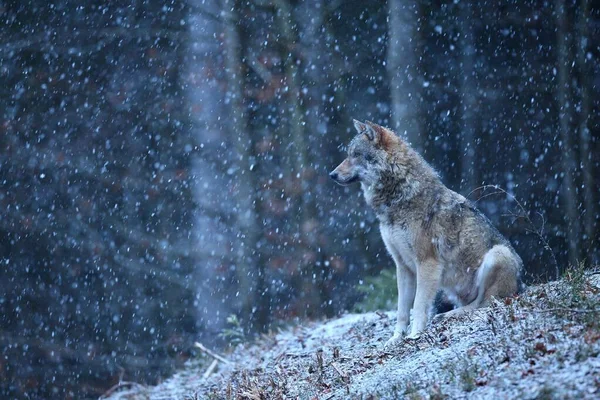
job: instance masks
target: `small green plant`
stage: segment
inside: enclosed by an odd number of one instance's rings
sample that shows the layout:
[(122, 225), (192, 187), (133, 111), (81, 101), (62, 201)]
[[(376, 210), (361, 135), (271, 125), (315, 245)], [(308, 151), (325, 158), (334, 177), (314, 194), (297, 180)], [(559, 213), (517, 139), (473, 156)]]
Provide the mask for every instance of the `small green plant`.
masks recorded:
[(596, 287), (589, 282), (589, 274), (583, 262), (576, 266), (572, 266), (565, 271), (563, 279), (566, 285), (566, 289), (555, 299), (551, 303), (553, 310), (557, 315), (577, 321), (584, 324), (589, 328), (597, 329), (600, 328), (600, 307), (598, 307), (598, 291)]
[(586, 344), (581, 344), (575, 351), (575, 360), (578, 362), (582, 362), (592, 357), (598, 357), (599, 353), (599, 352), (594, 346)]
[(408, 383), (405, 388), (404, 394), (405, 398), (409, 399), (410, 400), (420, 400), (424, 397), (420, 395), (418, 387), (410, 383)]
[(545, 400), (551, 400), (556, 398), (555, 394), (555, 390), (550, 386), (546, 384), (542, 386), (538, 393), (536, 397), (536, 399)]
[(379, 275), (365, 278), (364, 283), (357, 286), (357, 291), (363, 295), (363, 299), (354, 306), (354, 311), (362, 313), (380, 310), (388, 310), (393, 309), (397, 298), (396, 275), (394, 269), (383, 269)]
[(459, 377), (462, 388), (467, 392), (473, 391), (476, 387), (476, 381), (478, 373), (478, 367), (474, 364), (469, 364), (468, 360), (464, 359), (463, 362), (463, 367), (460, 372)]
[(570, 301), (568, 301), (572, 304), (578, 304), (586, 299), (586, 286), (587, 284), (585, 272), (585, 264), (580, 262), (577, 266), (573, 266), (567, 269), (564, 274), (564, 278), (567, 283), (569, 287)]
[(225, 328), (220, 332), (219, 336), (224, 339), (232, 346), (236, 346), (236, 345), (245, 341), (245, 335), (243, 329), (239, 320), (235, 314), (232, 314), (227, 317), (226, 321), (229, 326)]
[(432, 400), (442, 400), (447, 398), (448, 396), (445, 394), (443, 392), (440, 385), (436, 384), (435, 383), (431, 389), (430, 388), (429, 399)]

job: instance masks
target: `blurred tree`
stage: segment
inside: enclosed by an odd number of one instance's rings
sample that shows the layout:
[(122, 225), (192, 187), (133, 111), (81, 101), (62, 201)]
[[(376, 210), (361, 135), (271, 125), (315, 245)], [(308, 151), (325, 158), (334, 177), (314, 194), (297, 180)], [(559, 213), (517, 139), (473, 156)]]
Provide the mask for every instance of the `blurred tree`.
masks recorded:
[(425, 84), (422, 72), (419, 66), (419, 55), (422, 50), (420, 44), (420, 33), (418, 29), (418, 23), (420, 19), (419, 3), (401, 0), (388, 0), (388, 41), (386, 63), (390, 84), (392, 108), (391, 113), (392, 128), (400, 135), (404, 135), (416, 149), (422, 150), (424, 142), (424, 133), (419, 120), (419, 109), (423, 106), (420, 87)]
[(461, 124), (460, 146), (459, 151), (461, 174), (460, 188), (462, 193), (467, 194), (478, 187), (477, 161), (476, 156), (478, 148), (477, 143), (479, 129), (476, 116), (479, 98), (476, 71), (476, 64), (477, 50), (475, 42), (473, 25), (475, 21), (473, 10), (474, 5), (469, 2), (461, 2), (458, 6), (458, 19), (462, 22), (458, 28), (460, 58), (457, 70), (460, 90)]
[(255, 143), (250, 134), (244, 94), (245, 90), (244, 54), (240, 32), (239, 17), (240, 2), (232, 0), (223, 0), (223, 17), (225, 21), (225, 39), (227, 90), (229, 108), (227, 118), (230, 128), (230, 141), (234, 143), (235, 153), (233, 157), (236, 169), (233, 180), (235, 187), (236, 204), (233, 211), (236, 215), (238, 232), (236, 239), (232, 244), (232, 250), (237, 254), (236, 271), (240, 296), (244, 303), (239, 311), (261, 330), (266, 328), (270, 319), (269, 310), (270, 302), (265, 280), (265, 261), (261, 247), (262, 234), (261, 217), (262, 204), (261, 186), (257, 177), (257, 156), (254, 152)]
[[(478, 184), (498, 184), (517, 197), (551, 244), (561, 266), (580, 257), (598, 261), (598, 207), (593, 178), (598, 177), (600, 121), (599, 1), (462, 2), (389, 0), (384, 8), (380, 2), (203, 0), (82, 2), (64, 0), (51, 3), (6, 1), (2, 3), (0, 86), (0, 187), (1, 339), (4, 357), (15, 362), (1, 365), (5, 398), (58, 392), (67, 396), (96, 395), (121, 377), (154, 380), (189, 355), (179, 350), (198, 335), (216, 340), (232, 313), (245, 332), (270, 330), (277, 321), (342, 313), (361, 297), (360, 282), (393, 264), (383, 248), (373, 213), (366, 208), (358, 186), (340, 187), (329, 180), (326, 173), (344, 158), (345, 146), (354, 135), (351, 119), (371, 120), (394, 128), (412, 142), (452, 188), (466, 195)], [(520, 251), (532, 279), (546, 279), (555, 273), (551, 259), (521, 218), (504, 218), (515, 210), (510, 198), (488, 197), (473, 199)], [(387, 298), (367, 297), (369, 304), (387, 304)]]
[(578, 10), (576, 54), (578, 67), (580, 105), (579, 132), (579, 146), (583, 199), (585, 210), (583, 214), (585, 239), (582, 241), (583, 247), (587, 254), (584, 258), (588, 259), (590, 263), (598, 263), (600, 251), (596, 238), (598, 214), (597, 199), (595, 193), (595, 176), (594, 155), (592, 151), (590, 120), (590, 114), (592, 107), (590, 96), (590, 82), (592, 76), (589, 65), (590, 61), (588, 56), (591, 55), (588, 48), (590, 42), (588, 25), (590, 21), (590, 0), (581, 0)]
[[(293, 221), (295, 225), (294, 240), (296, 244), (302, 250), (297, 267), (301, 270), (301, 274), (307, 282), (303, 283), (305, 294), (304, 298), (309, 315), (319, 315), (321, 307), (326, 310), (330, 308), (325, 298), (327, 291), (324, 282), (324, 265), (320, 262), (317, 248), (318, 234), (318, 222), (316, 213), (315, 198), (313, 191), (316, 184), (314, 162), (310, 152), (312, 144), (308, 133), (302, 92), (305, 85), (299, 65), (303, 65), (302, 55), (299, 47), (298, 30), (302, 25), (297, 22), (292, 12), (292, 5), (286, 0), (274, 0), (277, 21), (281, 34), (280, 48), (285, 79), (285, 111), (288, 133), (287, 138), (294, 155), (289, 157), (288, 174), (297, 181), (298, 198), (295, 206), (298, 210)], [(328, 315), (333, 313), (329, 310)]]
[(572, 125), (573, 118), (572, 107), (573, 102), (570, 76), (572, 72), (570, 68), (571, 62), (571, 48), (572, 34), (568, 30), (568, 17), (563, 0), (556, 0), (554, 12), (556, 16), (557, 30), (556, 36), (557, 46), (556, 61), (558, 73), (558, 79), (556, 88), (559, 113), (559, 129), (561, 137), (561, 149), (562, 173), (563, 178), (561, 194), (564, 200), (566, 210), (565, 217), (569, 252), (568, 257), (570, 266), (576, 266), (581, 258), (580, 247), (581, 235), (581, 224), (580, 215), (577, 210), (578, 200), (575, 178), (577, 167), (577, 159), (573, 148)]
[(0, 159), (0, 255), (1, 264), (0, 341), (4, 357), (12, 362), (3, 368), (2, 392), (7, 398), (96, 397), (121, 378), (155, 380), (179, 364), (196, 331), (193, 303), (196, 288), (186, 279), (195, 263), (190, 241), (194, 209), (189, 182), (190, 159), (195, 146), (189, 130), (181, 88), (185, 43), (187, 39), (185, 3), (176, 1), (167, 6), (158, 1), (141, 3), (95, 1), (82, 7), (80, 2), (6, 1), (2, 3), (4, 23), (0, 25), (3, 85), (1, 90)]

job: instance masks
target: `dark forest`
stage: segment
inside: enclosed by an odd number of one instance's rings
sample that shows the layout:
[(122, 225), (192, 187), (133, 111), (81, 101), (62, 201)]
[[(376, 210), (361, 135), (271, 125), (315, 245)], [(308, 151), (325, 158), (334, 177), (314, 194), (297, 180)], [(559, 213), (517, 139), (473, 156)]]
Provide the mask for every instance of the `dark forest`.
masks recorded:
[(6, 398), (96, 398), (120, 380), (156, 383), (196, 356), (195, 340), (220, 349), (233, 320), (248, 339), (290, 324), (340, 315), (363, 299), (365, 283), (394, 268), (380, 238), (375, 215), (366, 207), (358, 186), (338, 187), (327, 174), (345, 157), (345, 146), (354, 135), (352, 119), (369, 120), (388, 127), (410, 142), (438, 172), (447, 186), (473, 200), (515, 247), (524, 261), (527, 284), (557, 279), (571, 265), (597, 266), (600, 205), (597, 183), (600, 172), (600, 3), (596, 1), (456, 1), (194, 0), (80, 1), (2, 0), (0, 4), (0, 393)]

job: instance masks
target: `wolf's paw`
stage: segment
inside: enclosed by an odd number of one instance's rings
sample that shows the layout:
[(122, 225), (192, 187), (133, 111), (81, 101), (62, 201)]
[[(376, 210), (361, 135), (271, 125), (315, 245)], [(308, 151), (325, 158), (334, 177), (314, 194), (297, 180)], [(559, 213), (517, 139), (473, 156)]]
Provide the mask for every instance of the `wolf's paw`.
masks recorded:
[(420, 333), (411, 333), (410, 335), (406, 336), (406, 339), (409, 340), (416, 340), (420, 338)]
[(394, 347), (399, 343), (401, 342), (404, 336), (403, 333), (399, 332), (395, 332), (393, 336), (384, 344), (384, 349), (390, 349)]

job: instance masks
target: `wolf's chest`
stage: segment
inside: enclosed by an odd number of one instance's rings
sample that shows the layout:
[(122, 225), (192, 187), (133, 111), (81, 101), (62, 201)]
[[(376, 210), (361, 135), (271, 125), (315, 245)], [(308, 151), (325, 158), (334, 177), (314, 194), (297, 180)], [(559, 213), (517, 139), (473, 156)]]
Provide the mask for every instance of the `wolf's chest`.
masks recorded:
[(382, 238), (388, 251), (392, 256), (393, 258), (401, 260), (408, 268), (414, 271), (416, 270), (416, 256), (414, 246), (414, 237), (410, 231), (399, 227), (382, 224), (380, 227)]

